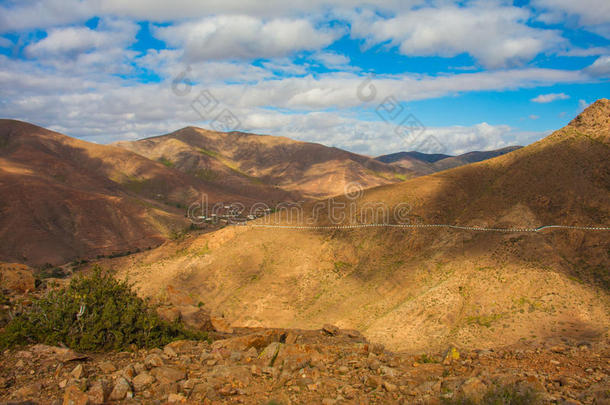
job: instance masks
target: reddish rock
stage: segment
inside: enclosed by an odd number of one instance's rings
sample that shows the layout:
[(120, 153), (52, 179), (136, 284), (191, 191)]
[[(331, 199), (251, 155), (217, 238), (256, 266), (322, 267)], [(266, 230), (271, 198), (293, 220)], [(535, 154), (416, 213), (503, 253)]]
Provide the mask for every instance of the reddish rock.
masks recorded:
[(77, 387), (72, 385), (67, 388), (64, 394), (63, 401), (63, 405), (86, 405), (91, 404), (88, 395), (83, 392)]

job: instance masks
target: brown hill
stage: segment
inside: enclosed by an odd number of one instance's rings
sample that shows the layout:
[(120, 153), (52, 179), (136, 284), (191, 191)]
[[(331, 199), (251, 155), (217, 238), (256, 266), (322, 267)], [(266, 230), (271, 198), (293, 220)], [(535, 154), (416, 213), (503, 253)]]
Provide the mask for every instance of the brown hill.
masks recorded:
[(299, 194), (306, 198), (321, 198), (343, 193), (347, 184), (357, 182), (366, 188), (400, 181), (410, 177), (410, 170), (385, 164), (368, 157), (314, 143), (301, 142), (282, 137), (260, 135), (238, 132), (223, 133), (192, 127), (188, 127), (169, 134), (130, 142), (118, 142), (116, 145), (177, 168), (182, 171), (208, 180), (234, 193), (242, 195), (272, 195), (276, 201), (286, 200), (288, 190), (291, 196)]
[(187, 205), (196, 200), (203, 191), (207, 194), (210, 201), (234, 201), (242, 197), (223, 192), (212, 184), (189, 176), (121, 148), (94, 144), (76, 139), (23, 122), (0, 119), (0, 260), (22, 262), (31, 264), (62, 263), (73, 259), (150, 247), (162, 243), (172, 231), (183, 229), (187, 224), (184, 212)]
[[(111, 261), (111, 265), (137, 282), (142, 293), (164, 301), (166, 286), (173, 285), (205, 303), (211, 311), (223, 312), (234, 325), (315, 328), (327, 322), (362, 331), (368, 338), (385, 343), (392, 349), (420, 351), (443, 347), (450, 342), (468, 347), (493, 347), (525, 341), (593, 340), (607, 338), (610, 313), (608, 276), (610, 244), (608, 232), (559, 229), (536, 232), (487, 232), (437, 228), (415, 228), (296, 229), (254, 226), (333, 225), (378, 222), (384, 212), (390, 212), (388, 223), (454, 224), (467, 226), (533, 228), (543, 225), (608, 226), (610, 210), (609, 126), (610, 102), (600, 99), (564, 128), (535, 144), (496, 158), (396, 184), (367, 190), (355, 200), (345, 197), (305, 207), (304, 220), (295, 223), (282, 211), (245, 227), (228, 228), (130, 258)], [(337, 203), (346, 203), (343, 220), (334, 209)], [(404, 209), (397, 216), (395, 207)]]

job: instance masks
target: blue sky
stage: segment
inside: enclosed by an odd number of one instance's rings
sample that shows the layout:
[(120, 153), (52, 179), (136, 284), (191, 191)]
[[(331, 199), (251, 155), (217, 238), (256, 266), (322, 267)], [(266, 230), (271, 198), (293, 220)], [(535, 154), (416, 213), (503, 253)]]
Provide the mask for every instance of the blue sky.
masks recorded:
[(380, 1), (310, 0), (256, 2), (249, 0), (178, 0), (171, 2), (135, 0), (128, 2), (116, 0), (0, 0), (0, 116), (29, 121), (79, 138), (101, 143), (152, 136), (191, 125), (220, 130), (236, 130), (287, 136), (295, 139), (318, 142), (370, 155), (409, 150), (455, 154), (473, 150), (487, 150), (514, 144), (528, 144), (565, 125), (589, 103), (610, 95), (610, 3), (606, 0), (459, 1), (384, 0)]

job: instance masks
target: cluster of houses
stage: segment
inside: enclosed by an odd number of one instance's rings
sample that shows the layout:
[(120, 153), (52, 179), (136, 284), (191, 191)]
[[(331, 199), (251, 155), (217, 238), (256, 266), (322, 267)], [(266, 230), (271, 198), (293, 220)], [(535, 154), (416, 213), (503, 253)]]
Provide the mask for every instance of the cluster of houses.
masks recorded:
[(254, 210), (250, 210), (250, 214), (245, 214), (246, 208), (241, 204), (233, 204), (229, 205), (220, 205), (214, 206), (209, 214), (197, 216), (197, 218), (201, 223), (216, 224), (235, 224), (242, 223), (259, 218), (272, 212), (271, 208), (262, 208)]

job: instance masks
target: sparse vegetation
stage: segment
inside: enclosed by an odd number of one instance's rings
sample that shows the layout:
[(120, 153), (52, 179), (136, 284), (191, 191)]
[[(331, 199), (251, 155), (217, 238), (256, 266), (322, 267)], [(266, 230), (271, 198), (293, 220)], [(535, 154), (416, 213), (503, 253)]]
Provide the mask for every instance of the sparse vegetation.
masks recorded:
[(479, 402), (471, 398), (460, 397), (449, 399), (445, 398), (441, 401), (445, 405), (535, 405), (541, 403), (540, 394), (530, 388), (517, 386), (513, 384), (514, 385), (495, 386), (491, 387)]
[(126, 350), (134, 345), (139, 348), (161, 346), (177, 339), (204, 339), (205, 335), (186, 330), (179, 323), (169, 324), (161, 320), (152, 308), (132, 291), (130, 285), (125, 281), (118, 281), (97, 266), (91, 276), (78, 276), (72, 280), (68, 287), (58, 290), (51, 291), (44, 297), (34, 301), (29, 309), (12, 320), (0, 336), (0, 348), (31, 343), (41, 343), (53, 345), (65, 345), (76, 350), (91, 351)]
[(169, 168), (173, 167), (175, 163), (163, 156), (157, 160), (165, 166)]
[(204, 168), (200, 168), (198, 169), (194, 169), (190, 171), (189, 170), (189, 174), (205, 181), (213, 181), (217, 179), (218, 177), (218, 173), (210, 169)]
[(486, 315), (470, 316), (465, 319), (468, 324), (475, 324), (486, 327), (491, 327), (492, 323), (502, 318), (505, 314), (489, 314), (491, 315)]
[(202, 148), (198, 148), (198, 151), (201, 153), (214, 158), (218, 156), (219, 155), (217, 152), (209, 150)]
[(349, 263), (341, 261), (338, 261), (333, 263), (334, 267), (334, 272), (337, 273), (341, 273), (350, 269), (353, 266)]

